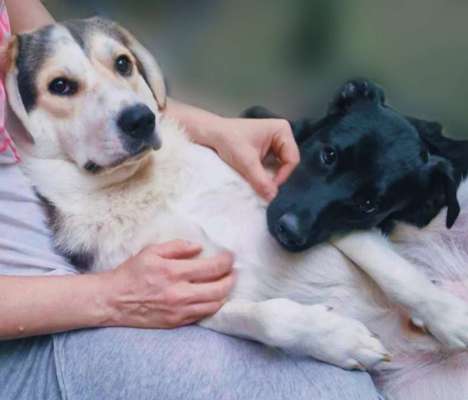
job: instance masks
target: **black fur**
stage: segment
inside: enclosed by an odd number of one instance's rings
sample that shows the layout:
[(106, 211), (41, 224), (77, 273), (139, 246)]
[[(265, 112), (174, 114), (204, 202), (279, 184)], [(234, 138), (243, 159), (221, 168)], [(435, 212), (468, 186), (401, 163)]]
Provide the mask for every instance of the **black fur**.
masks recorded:
[(63, 22), (63, 26), (65, 26), (77, 44), (86, 52), (88, 51), (85, 40), (85, 37), (87, 33), (87, 25), (81, 20), (72, 20)]
[[(57, 252), (63, 256), (79, 271), (84, 272), (89, 271), (94, 261), (94, 257), (92, 253), (88, 252), (73, 252), (58, 245), (55, 245)], [(35, 193), (42, 203), (50, 226), (55, 234), (63, 222), (63, 218), (53, 203), (48, 199), (42, 195), (34, 188)]]
[[(278, 195), (269, 206), (267, 212), (268, 227), (273, 236), (289, 251), (300, 251), (327, 240), (334, 234), (378, 227), (390, 233), (396, 221), (404, 221), (422, 227), (428, 224), (443, 207), (448, 206), (446, 225), (451, 228), (458, 215), (459, 209), (456, 193), (460, 181), (468, 169), (468, 141), (457, 141), (443, 136), (441, 125), (404, 116), (385, 104), (385, 97), (382, 88), (366, 80), (355, 80), (347, 83), (340, 89), (331, 104), (327, 115), (319, 120), (304, 119), (290, 122), (301, 153), (301, 162), (286, 183), (281, 187)], [(270, 118), (278, 116), (259, 106), (246, 111), (243, 116), (255, 118)]]
[(81, 272), (85, 272), (90, 271), (91, 266), (92, 266), (94, 261), (94, 257), (93, 254), (84, 252), (78, 253), (65, 252), (65, 256), (69, 261), (77, 270)]
[(37, 74), (44, 61), (50, 54), (51, 50), (49, 44), (49, 38), (52, 28), (51, 26), (48, 26), (33, 34), (23, 34), (18, 36), (18, 55), (16, 59), (16, 64), (18, 71), (18, 89), (25, 109), (28, 113), (36, 106), (38, 94), (36, 87), (36, 82)]

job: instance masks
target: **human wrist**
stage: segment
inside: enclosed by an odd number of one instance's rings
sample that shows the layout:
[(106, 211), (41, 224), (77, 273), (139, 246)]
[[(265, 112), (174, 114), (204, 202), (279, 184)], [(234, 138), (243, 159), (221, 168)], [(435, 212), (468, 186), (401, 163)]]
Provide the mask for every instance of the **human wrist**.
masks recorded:
[(179, 102), (173, 99), (169, 99), (166, 113), (169, 117), (173, 118), (182, 124), (186, 129), (191, 139), (196, 143), (217, 150), (218, 144), (222, 142), (222, 138), (227, 127), (227, 118), (221, 116), (190, 105)]
[(93, 274), (95, 285), (95, 292), (96, 294), (93, 301), (95, 323), (94, 326), (98, 327), (121, 326), (126, 326), (126, 322), (121, 309), (119, 306), (119, 299), (122, 289), (119, 284), (116, 275), (115, 270)]

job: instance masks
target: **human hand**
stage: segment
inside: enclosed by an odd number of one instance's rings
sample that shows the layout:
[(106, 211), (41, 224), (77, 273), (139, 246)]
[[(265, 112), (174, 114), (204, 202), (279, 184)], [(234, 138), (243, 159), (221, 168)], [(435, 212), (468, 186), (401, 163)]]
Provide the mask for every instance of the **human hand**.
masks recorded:
[[(276, 196), (279, 187), (289, 176), (299, 162), (299, 151), (293, 136), (290, 124), (284, 119), (254, 119), (232, 118), (220, 118), (217, 134), (212, 136), (213, 143), (211, 145), (223, 160), (230, 165), (245, 178), (259, 195), (270, 201)], [(268, 174), (262, 162), (270, 152), (276, 157), (280, 164), (279, 168), (275, 176)]]
[(176, 240), (167, 243), (149, 246), (114, 270), (109, 272), (106, 277), (110, 293), (114, 317), (109, 325), (115, 325), (148, 328), (171, 328), (192, 323), (216, 313), (224, 303), (234, 283), (233, 262), (232, 256), (228, 253), (223, 253), (215, 257), (203, 259), (194, 259), (202, 250), (200, 246), (180, 240)]

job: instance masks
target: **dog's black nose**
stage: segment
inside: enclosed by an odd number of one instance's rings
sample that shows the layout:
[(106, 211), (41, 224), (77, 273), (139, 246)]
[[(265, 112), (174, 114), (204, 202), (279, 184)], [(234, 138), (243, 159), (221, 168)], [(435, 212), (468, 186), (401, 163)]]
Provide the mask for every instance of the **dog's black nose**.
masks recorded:
[(155, 127), (155, 114), (146, 105), (138, 104), (137, 105), (126, 108), (121, 113), (118, 119), (117, 123), (122, 132), (136, 138), (143, 138), (153, 134)]
[(301, 246), (305, 245), (307, 239), (306, 235), (302, 231), (299, 218), (295, 214), (291, 213), (286, 213), (278, 220), (276, 228), (276, 233), (280, 241), (285, 245)]

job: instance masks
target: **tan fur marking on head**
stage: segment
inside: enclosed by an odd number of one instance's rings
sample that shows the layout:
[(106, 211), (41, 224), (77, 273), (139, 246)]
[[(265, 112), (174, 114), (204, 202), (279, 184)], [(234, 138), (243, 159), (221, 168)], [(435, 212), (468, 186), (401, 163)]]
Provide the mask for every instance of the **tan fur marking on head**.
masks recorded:
[(62, 99), (57, 96), (53, 97), (47, 94), (41, 93), (38, 97), (38, 104), (41, 109), (45, 110), (58, 119), (69, 119), (76, 113), (73, 106), (68, 98)]
[(0, 61), (1, 70), (4, 74), (11, 70), (11, 69), (15, 67), (16, 60), (18, 53), (18, 41), (17, 36), (13, 36), (1, 46), (0, 51), (2, 55)]
[[(102, 75), (104, 79), (109, 79), (113, 81), (116, 87), (128, 87), (135, 92), (139, 91), (141, 83), (138, 67), (138, 61), (134, 55), (126, 46), (110, 37), (105, 35), (97, 34), (90, 41), (90, 62), (94, 67), (96, 72)], [(132, 75), (127, 77), (122, 77), (116, 72), (114, 64), (116, 59), (123, 55), (128, 57), (132, 63), (133, 69)]]
[(127, 40), (129, 49), (136, 58), (137, 60), (137, 65), (139, 72), (144, 78), (147, 83), (150, 87), (153, 94), (158, 105), (159, 110), (162, 111), (166, 108), (167, 102), (167, 97), (165, 84), (162, 72), (160, 67), (152, 55), (131, 33), (121, 26), (117, 27)]
[(49, 93), (48, 88), (51, 81), (56, 78), (61, 77), (77, 80), (79, 81), (78, 77), (71, 76), (71, 74), (66, 71), (57, 70), (55, 67), (55, 59), (52, 57), (46, 61), (37, 78), (38, 98), (37, 102), (40, 109), (42, 109), (48, 112), (56, 118), (61, 119), (71, 118), (76, 111), (73, 103), (76, 97), (79, 96), (83, 89), (80, 81), (80, 87), (77, 93), (72, 96), (59, 96)]

